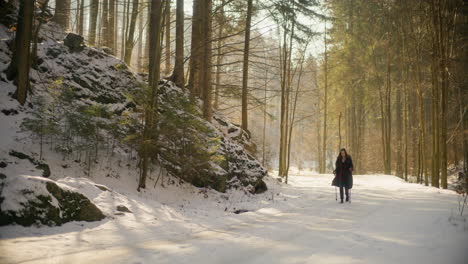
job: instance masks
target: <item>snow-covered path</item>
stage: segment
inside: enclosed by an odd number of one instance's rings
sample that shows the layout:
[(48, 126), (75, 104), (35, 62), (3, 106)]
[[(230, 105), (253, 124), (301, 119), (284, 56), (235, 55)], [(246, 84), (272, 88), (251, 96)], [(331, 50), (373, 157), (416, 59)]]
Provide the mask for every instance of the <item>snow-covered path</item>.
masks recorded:
[[(303, 263), (466, 263), (468, 255), (468, 225), (457, 218), (450, 220), (457, 212), (457, 197), (454, 192), (405, 183), (396, 177), (381, 175), (356, 176), (351, 204), (338, 204), (335, 200), (334, 188), (329, 187), (331, 175), (291, 176), (290, 185), (271, 188), (275, 197), (273, 201), (267, 199), (253, 201), (250, 207), (257, 210), (237, 215), (215, 212), (215, 207), (201, 205), (197, 214), (191, 213), (180, 218), (174, 213), (171, 220), (157, 221), (147, 215), (126, 216), (102, 223), (87, 224), (79, 228), (78, 223), (68, 224), (63, 227), (39, 229), (17, 227), (0, 229), (6, 236), (0, 239), (1, 263)], [(147, 204), (138, 206), (150, 207), (152, 202), (146, 200)], [(135, 200), (136, 203), (146, 203), (141, 200)], [(12, 232), (22, 233), (15, 236)]]

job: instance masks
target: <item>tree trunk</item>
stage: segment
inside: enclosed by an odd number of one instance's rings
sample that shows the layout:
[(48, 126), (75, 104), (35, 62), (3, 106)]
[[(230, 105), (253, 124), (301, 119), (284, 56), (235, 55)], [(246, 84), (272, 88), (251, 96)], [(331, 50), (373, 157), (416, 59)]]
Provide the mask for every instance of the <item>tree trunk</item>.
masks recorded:
[(115, 5), (116, 5), (115, 0), (109, 0), (109, 5), (108, 24), (108, 32), (107, 30), (108, 36), (107, 34), (108, 42), (108, 47), (112, 50), (113, 54), (116, 54), (116, 37), (115, 39), (116, 33), (116, 28), (115, 23), (116, 25), (115, 12), (116, 12)]
[[(267, 94), (268, 74), (268, 68), (267, 66), (265, 71), (264, 90), (264, 98), (263, 102), (264, 106), (263, 113), (263, 122), (262, 141), (262, 166), (265, 167), (265, 161), (266, 133), (266, 128), (267, 104)], [(224, 0), (223, 0), (223, 4), (224, 4)]]
[[(142, 71), (143, 65), (143, 35), (143, 17), (141, 14), (138, 19), (138, 36), (137, 57), (137, 69), (139, 72)], [(142, 10), (141, 7), (140, 10)]]
[(78, 25), (78, 30), (77, 30), (79, 35), (83, 36), (84, 32), (84, 0), (76, 0), (80, 2), (79, 10)]
[(211, 80), (212, 63), (211, 61), (212, 57), (212, 0), (203, 0), (202, 11), (203, 9), (202, 28), (202, 36), (205, 36), (203, 46), (202, 69), (202, 76), (203, 98), (203, 116), (207, 121), (211, 121), (212, 115), (212, 78)]
[(96, 37), (97, 23), (99, 7), (99, 0), (90, 0), (90, 20), (88, 34), (88, 41), (89, 45), (94, 46), (96, 43)]
[(432, 58), (431, 62), (432, 84), (432, 107), (431, 111), (432, 117), (432, 166), (431, 181), (431, 185), (435, 187), (439, 187), (440, 162), (439, 157), (439, 91), (439, 80), (437, 64), (438, 48), (437, 18), (436, 13), (434, 0), (431, 1), (432, 23), (433, 32), (432, 39)]
[(112, 41), (108, 38), (109, 34), (109, 22), (108, 18), (109, 12), (109, 0), (104, 0), (103, 3), (102, 7), (101, 26), (101, 30), (103, 38), (102, 39), (102, 45), (108, 47), (109, 47), (109, 42)]
[(53, 20), (59, 25), (61, 26), (64, 31), (68, 30), (70, 17), (70, 9), (71, 0), (59, 0), (61, 1), (56, 1), (55, 12)]
[(184, 78), (184, 0), (177, 0), (176, 15), (176, 47), (175, 64), (173, 74), (171, 79), (175, 82), (178, 87), (184, 88), (185, 83)]
[(285, 134), (285, 117), (286, 99), (285, 101), (286, 95), (286, 84), (285, 79), (286, 81), (287, 67), (287, 43), (286, 45), (287, 35), (285, 31), (283, 34), (283, 45), (280, 44), (279, 52), (280, 54), (280, 69), (281, 93), (280, 116), (280, 131), (279, 154), (279, 165), (278, 176), (283, 177), (285, 168), (283, 162), (283, 156), (285, 152), (284, 147), (284, 143), (283, 145)]
[(249, 62), (250, 40), (251, 19), (252, 15), (252, 0), (248, 0), (247, 17), (246, 16), (245, 35), (244, 47), (243, 56), (244, 54), (243, 63), (243, 68), (242, 91), (242, 118), (242, 122), (241, 126), (243, 130), (248, 131), (248, 86)]
[(171, 69), (171, 29), (170, 25), (171, 21), (171, 1), (169, 0), (165, 0), (166, 7), (165, 8), (165, 76), (169, 76)]
[(132, 7), (132, 11), (131, 18), (129, 26), (128, 33), (125, 45), (125, 51), (124, 60), (127, 65), (131, 64), (132, 55), (134, 46), (135, 45), (134, 36), (136, 26), (136, 22), (138, 14), (139, 0), (132, 0), (133, 4)]
[[(416, 66), (417, 86), (418, 102), (419, 124), (419, 134), (420, 150), (419, 148), (420, 156), (420, 167), (421, 165), (420, 175), (424, 176), (424, 182), (427, 187), (428, 184), (428, 178), (425, 161), (426, 161), (425, 140), (425, 124), (423, 112), (424, 105), (423, 98), (423, 94), (421, 85), (421, 81), (420, 56), (420, 48), (419, 43), (417, 49)], [(422, 183), (422, 177), (421, 178)]]
[(201, 27), (202, 23), (202, 12), (201, 8), (203, 0), (194, 0), (193, 5), (192, 28), (191, 51), (189, 66), (190, 69), (189, 76), (188, 86), (192, 94), (192, 95), (200, 97), (201, 93), (200, 72), (200, 67), (202, 52), (202, 48), (201, 43), (203, 42), (202, 37)]
[(15, 92), (15, 97), (21, 105), (24, 105), (26, 101), (27, 93), (30, 87), (29, 77), (31, 52), (30, 49), (30, 45), (32, 37), (33, 27), (33, 20), (35, 4), (35, 0), (24, 0), (20, 2), (18, 17), (18, 21), (15, 39), (14, 48), (12, 59), (7, 71), (7, 77), (10, 81), (14, 79), (18, 89)]
[(145, 112), (145, 123), (143, 131), (143, 144), (141, 152), (141, 175), (137, 190), (139, 190), (146, 187), (146, 181), (150, 159), (149, 147), (147, 142), (151, 137), (155, 126), (157, 117), (156, 116), (158, 106), (157, 97), (157, 93), (160, 76), (161, 46), (162, 14), (162, 0), (154, 0), (151, 2), (150, 25), (150, 32), (152, 32), (150, 39), (149, 79), (149, 84), (151, 91), (151, 95), (149, 108)]
[(215, 86), (214, 101), (214, 109), (218, 110), (219, 108), (219, 95), (221, 88), (221, 74), (222, 66), (221, 66), (223, 58), (222, 50), (223, 41), (224, 23), (225, 23), (224, 18), (225, 17), (224, 10), (225, 0), (221, 0), (220, 12), (218, 22), (218, 32), (217, 49), (217, 54), (216, 59), (217, 57), (216, 68)]
[(325, 173), (326, 169), (326, 157), (327, 135), (327, 118), (328, 96), (328, 64), (327, 43), (327, 31), (326, 24), (325, 24), (324, 45), (325, 43), (324, 62), (324, 100), (323, 125), (322, 156), (320, 168), (320, 173)]
[(121, 44), (120, 57), (123, 59), (125, 56), (126, 47), (125, 49), (127, 35), (128, 33), (128, 28), (129, 22), (128, 24), (130, 13), (129, 14), (130, 4), (130, 0), (123, 0), (123, 14), (121, 34)]
[(339, 115), (338, 121), (338, 125), (339, 139), (338, 150), (340, 150), (342, 146), (342, 142), (341, 129), (341, 124), (342, 112), (340, 112)]

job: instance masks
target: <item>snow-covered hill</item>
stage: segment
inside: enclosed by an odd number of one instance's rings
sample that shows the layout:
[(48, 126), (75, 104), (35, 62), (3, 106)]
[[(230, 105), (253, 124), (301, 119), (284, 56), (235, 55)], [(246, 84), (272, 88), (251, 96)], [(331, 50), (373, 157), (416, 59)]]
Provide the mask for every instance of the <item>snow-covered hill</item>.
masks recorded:
[[(169, 199), (166, 192), (153, 192), (154, 197), (129, 193), (105, 192), (98, 194), (88, 188), (87, 180), (68, 178), (59, 182), (83, 189), (102, 208), (111, 213), (115, 205), (125, 205), (133, 212), (97, 223), (73, 222), (60, 227), (48, 228), (0, 227), (1, 263), (213, 263), (436, 263), (464, 264), (468, 256), (468, 223), (457, 215), (457, 196), (454, 192), (407, 183), (394, 176), (378, 175), (355, 176), (355, 185), (352, 191), (352, 203), (339, 204), (335, 200), (334, 188), (330, 186), (331, 175), (318, 175), (309, 173), (302, 176), (290, 176), (290, 186), (281, 185), (269, 177), (266, 181), (270, 188), (266, 193), (255, 196), (234, 194), (228, 199), (209, 191), (205, 194), (194, 193), (187, 195), (186, 190), (174, 189), (176, 195)], [(241, 214), (232, 214), (233, 208), (250, 210)]]
[[(64, 34), (58, 34), (58, 29), (51, 25), (45, 25), (42, 35), (44, 40), (38, 47), (38, 59), (31, 72), (31, 83), (32, 91), (25, 106), (20, 106), (12, 97), (16, 87), (6, 79), (4, 72), (10, 61), (12, 53), (8, 45), (12, 35), (5, 26), (0, 25), (0, 117), (1, 127), (0, 158), (11, 167), (20, 161), (8, 154), (12, 150), (24, 153), (44, 165), (50, 164), (51, 177), (55, 179), (70, 175), (81, 177), (85, 175), (98, 177), (103, 176), (119, 178), (124, 174), (135, 178), (138, 173), (136, 157), (137, 148), (129, 138), (137, 138), (141, 110), (135, 98), (144, 94), (144, 76), (134, 74), (123, 62), (100, 49), (85, 47), (80, 51), (73, 51), (63, 43)], [(197, 101), (191, 103), (188, 92), (177, 87), (171, 82), (162, 81), (159, 91), (160, 135), (158, 144), (159, 154), (152, 158), (158, 166), (152, 167), (153, 173), (158, 173), (161, 167), (168, 173), (184, 180), (188, 180), (201, 187), (209, 186), (223, 192), (228, 188), (242, 188), (254, 193), (266, 190), (261, 178), (266, 175), (266, 171), (254, 157), (255, 145), (250, 139), (249, 135), (218, 113), (214, 113), (214, 119), (212, 123), (207, 122), (200, 118), (199, 109), (192, 110), (192, 103), (197, 108), (201, 102)], [(190, 147), (195, 151), (183, 154), (179, 147), (195, 139), (201, 139)], [(190, 171), (196, 178), (200, 174), (210, 175), (207, 180), (194, 180), (187, 176)], [(16, 173), (29, 172), (31, 166), (22, 164)], [(200, 156), (213, 161), (197, 160), (196, 149), (202, 150)], [(186, 170), (189, 161), (196, 164)], [(149, 186), (155, 180), (151, 175)], [(77, 172), (77, 167), (81, 167), (83, 171)], [(184, 134), (193, 137), (184, 139)], [(209, 154), (216, 158), (203, 157)], [(205, 163), (202, 168), (194, 167)], [(39, 142), (43, 142), (43, 152)], [(183, 155), (188, 156), (184, 161)]]

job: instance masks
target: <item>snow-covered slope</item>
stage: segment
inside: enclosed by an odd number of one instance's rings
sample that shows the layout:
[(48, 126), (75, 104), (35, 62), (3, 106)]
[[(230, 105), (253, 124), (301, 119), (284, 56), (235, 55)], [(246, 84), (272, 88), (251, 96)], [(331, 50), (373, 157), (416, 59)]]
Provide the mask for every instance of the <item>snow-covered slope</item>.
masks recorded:
[[(309, 173), (302, 176), (290, 176), (290, 186), (281, 185), (268, 176), (267, 183), (270, 188), (265, 194), (241, 196), (234, 195), (227, 199), (222, 195), (208, 191), (206, 199), (198, 194), (185, 195), (186, 201), (160, 203), (147, 197), (133, 194), (122, 195), (115, 192), (103, 192), (98, 196), (94, 193), (88, 193), (101, 208), (109, 208), (107, 212), (112, 212), (115, 205), (124, 204), (133, 212), (97, 223), (70, 223), (61, 227), (47, 228), (2, 227), (0, 245), (3, 253), (0, 257), (0, 263), (261, 263), (439, 263), (466, 264), (468, 237), (468, 223), (457, 215), (457, 196), (454, 192), (406, 183), (394, 176), (378, 175), (355, 176), (355, 185), (352, 191), (352, 203), (338, 204), (335, 200), (334, 188), (330, 186), (331, 175), (318, 175)], [(84, 185), (81, 179), (67, 178), (59, 182), (78, 187)], [(251, 210), (241, 214), (232, 214), (234, 208)]]
[[(144, 89), (144, 77), (133, 73), (122, 61), (108, 54), (102, 49), (86, 47), (80, 51), (72, 51), (60, 41), (64, 34), (58, 34), (59, 29), (52, 25), (46, 24), (42, 34), (44, 41), (38, 45), (38, 56), (37, 65), (30, 71), (32, 91), (25, 106), (21, 108), (11, 96), (15, 90), (14, 84), (6, 79), (4, 72), (10, 61), (11, 53), (7, 42), (13, 37), (4, 26), (0, 25), (0, 104), (1, 139), (0, 159), (8, 165), (8, 170), (16, 170), (13, 174), (22, 173), (29, 174), (35, 167), (8, 154), (12, 150), (22, 152), (36, 160), (45, 159), (40, 162), (50, 166), (52, 178), (94, 176), (99, 183), (101, 176), (120, 178), (123, 173), (134, 179), (138, 177), (137, 146), (128, 143), (128, 139), (136, 134), (128, 124), (132, 122), (136, 124), (140, 123), (141, 111), (135, 104), (134, 95)], [(218, 161), (208, 162), (206, 168), (190, 170), (200, 174), (210, 175), (210, 179), (203, 181), (191, 181), (202, 187), (209, 186), (223, 192), (228, 188), (241, 188), (256, 194), (267, 189), (262, 180), (267, 172), (254, 157), (255, 146), (245, 132), (217, 112), (212, 123), (206, 122), (195, 113), (189, 113), (178, 107), (173, 98), (189, 98), (188, 92), (177, 87), (171, 82), (162, 81), (159, 91), (159, 100), (161, 121), (160, 126), (172, 124), (175, 120), (162, 120), (168, 109), (181, 116), (188, 116), (187, 121), (196, 121), (208, 130), (199, 129), (200, 125), (189, 127), (191, 133), (196, 138), (201, 138), (199, 149), (214, 148)], [(158, 143), (160, 154), (151, 158), (159, 164), (151, 167), (152, 172), (160, 174), (160, 166), (167, 173), (187, 181), (187, 171), (182, 169), (188, 159), (181, 162), (178, 138), (169, 138), (162, 135)], [(50, 134), (42, 136), (26, 131), (30, 127), (38, 126), (38, 120), (41, 127), (44, 122), (51, 127), (40, 130)], [(220, 141), (214, 146), (204, 146), (212, 137)], [(44, 155), (41, 155), (39, 141), (44, 141)], [(169, 134), (177, 132), (181, 129), (169, 127)], [(157, 178), (150, 176), (148, 185), (152, 185)], [(202, 164), (205, 160), (198, 161), (194, 153), (194, 164)]]

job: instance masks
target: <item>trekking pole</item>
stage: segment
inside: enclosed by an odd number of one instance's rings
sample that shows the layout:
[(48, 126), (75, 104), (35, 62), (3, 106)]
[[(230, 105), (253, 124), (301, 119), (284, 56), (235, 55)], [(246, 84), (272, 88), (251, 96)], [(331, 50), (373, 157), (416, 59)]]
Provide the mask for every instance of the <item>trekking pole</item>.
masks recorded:
[(337, 202), (337, 188), (335, 185), (335, 199)]

